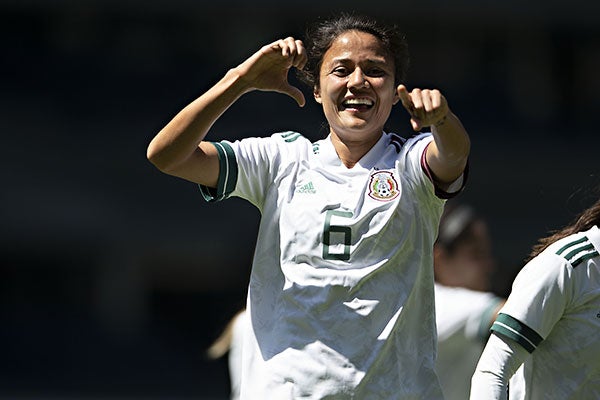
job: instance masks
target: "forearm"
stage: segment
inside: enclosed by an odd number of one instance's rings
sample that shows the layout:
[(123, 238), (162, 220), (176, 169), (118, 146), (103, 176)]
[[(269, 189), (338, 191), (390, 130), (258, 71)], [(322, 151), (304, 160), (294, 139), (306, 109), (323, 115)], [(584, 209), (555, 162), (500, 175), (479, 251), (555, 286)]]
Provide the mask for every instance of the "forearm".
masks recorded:
[(434, 141), (433, 146), (429, 146), (427, 160), (430, 167), (439, 181), (449, 183), (457, 179), (463, 172), (466, 166), (470, 150), (470, 139), (464, 127), (459, 119), (449, 110), (444, 118), (434, 125), (432, 125), (432, 133), (434, 137)]
[(492, 334), (489, 339), (479, 361), (471, 381), (471, 385), (470, 400), (507, 400), (507, 395), (508, 381), (528, 356), (529, 354), (524, 348), (514, 341)]
[(216, 84), (206, 92), (183, 109), (154, 137), (147, 150), (147, 158), (160, 170), (167, 172), (175, 168), (186, 160), (199, 150), (198, 146), (218, 118), (240, 97), (245, 93), (248, 89), (242, 81), (237, 69), (232, 69)]

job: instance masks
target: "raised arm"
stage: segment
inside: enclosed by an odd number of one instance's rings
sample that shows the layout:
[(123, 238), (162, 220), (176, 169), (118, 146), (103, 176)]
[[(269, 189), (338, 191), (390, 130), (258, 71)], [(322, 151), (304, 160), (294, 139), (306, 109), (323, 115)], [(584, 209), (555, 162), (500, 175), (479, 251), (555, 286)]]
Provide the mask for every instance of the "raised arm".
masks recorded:
[(264, 46), (240, 65), (228, 71), (224, 77), (206, 92), (183, 109), (152, 139), (147, 150), (147, 157), (156, 167), (165, 173), (183, 178), (203, 185), (215, 187), (218, 179), (219, 167), (216, 149), (204, 140), (208, 132), (217, 119), (238, 99), (244, 94), (253, 90), (274, 91), (288, 95), (295, 99), (300, 106), (304, 106), (305, 100), (301, 91), (288, 83), (288, 72), (291, 67), (302, 69), (307, 61), (303, 43), (299, 40), (289, 37)]
[(506, 337), (497, 335), (493, 333), (490, 337), (483, 351), (471, 381), (470, 400), (504, 400), (508, 399), (507, 387), (510, 379), (529, 355), (526, 349), (516, 342)]
[(405, 85), (398, 85), (398, 95), (403, 105), (411, 116), (411, 124), (414, 130), (418, 131), (425, 127), (430, 126), (434, 137), (434, 142), (428, 146), (426, 157), (428, 164), (438, 183), (449, 184), (455, 181), (465, 170), (470, 150), (470, 139), (460, 120), (451, 112), (444, 96), (436, 89), (432, 90), (426, 89), (414, 89), (409, 93)]

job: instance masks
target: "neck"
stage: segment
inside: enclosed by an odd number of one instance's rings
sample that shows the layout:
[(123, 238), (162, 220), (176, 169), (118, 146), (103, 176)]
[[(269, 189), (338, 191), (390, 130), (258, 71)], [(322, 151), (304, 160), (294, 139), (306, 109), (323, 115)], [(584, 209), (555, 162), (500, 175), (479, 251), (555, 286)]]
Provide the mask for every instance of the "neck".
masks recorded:
[(353, 168), (356, 163), (378, 142), (381, 137), (382, 133), (369, 139), (363, 139), (354, 141), (350, 140), (344, 140), (332, 131), (331, 133), (331, 140), (338, 156), (343, 164), (349, 169)]

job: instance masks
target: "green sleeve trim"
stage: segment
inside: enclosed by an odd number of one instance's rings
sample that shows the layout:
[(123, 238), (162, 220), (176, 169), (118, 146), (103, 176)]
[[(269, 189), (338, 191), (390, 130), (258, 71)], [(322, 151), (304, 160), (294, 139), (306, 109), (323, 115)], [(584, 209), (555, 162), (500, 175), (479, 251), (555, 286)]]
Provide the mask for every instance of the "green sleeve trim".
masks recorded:
[(294, 141), (301, 137), (303, 137), (300, 133), (291, 131), (283, 133), (281, 135), (284, 140), (289, 143)]
[(219, 160), (219, 176), (216, 189), (203, 185), (199, 185), (199, 188), (205, 200), (209, 202), (213, 202), (220, 201), (228, 197), (235, 188), (237, 183), (238, 171), (237, 161), (232, 147), (226, 142), (214, 142), (212, 143), (216, 148)]
[(500, 313), (491, 327), (491, 331), (501, 334), (517, 342), (531, 354), (544, 339), (535, 331), (511, 316), (506, 314)]
[(593, 250), (594, 248), (593, 244), (589, 243), (589, 244), (574, 249), (565, 255), (563, 256), (568, 260), (570, 260), (576, 255), (586, 251)]
[(560, 255), (565, 251), (570, 248), (586, 241), (587, 241), (587, 237), (584, 236), (584, 237), (572, 242), (570, 242), (565, 245), (556, 252), (557, 255)]
[(596, 257), (600, 255), (597, 251), (593, 251), (595, 252), (589, 253), (573, 260), (572, 263), (573, 268), (577, 267), (579, 264), (592, 258)]
[(561, 256), (565, 258), (572, 266), (574, 268), (583, 262), (595, 257), (599, 255), (598, 251), (596, 250), (594, 246), (589, 240), (586, 236), (585, 236), (577, 240), (570, 242), (565, 245), (558, 250), (556, 254)]

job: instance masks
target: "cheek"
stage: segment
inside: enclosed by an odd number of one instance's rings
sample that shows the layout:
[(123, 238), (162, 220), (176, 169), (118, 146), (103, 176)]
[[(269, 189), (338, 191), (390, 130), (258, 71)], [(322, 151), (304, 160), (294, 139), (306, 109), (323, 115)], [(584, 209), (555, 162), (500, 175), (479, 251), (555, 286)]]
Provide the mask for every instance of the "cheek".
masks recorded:
[(383, 118), (388, 118), (390, 115), (392, 111), (393, 106), (393, 102), (389, 101), (383, 101), (385, 102), (380, 103), (379, 108), (378, 106), (377, 114), (381, 116)]
[(390, 97), (388, 97), (390, 100), (390, 106), (392, 106), (398, 103), (400, 99), (397, 92), (395, 87), (391, 87), (387, 93), (386, 95)]

